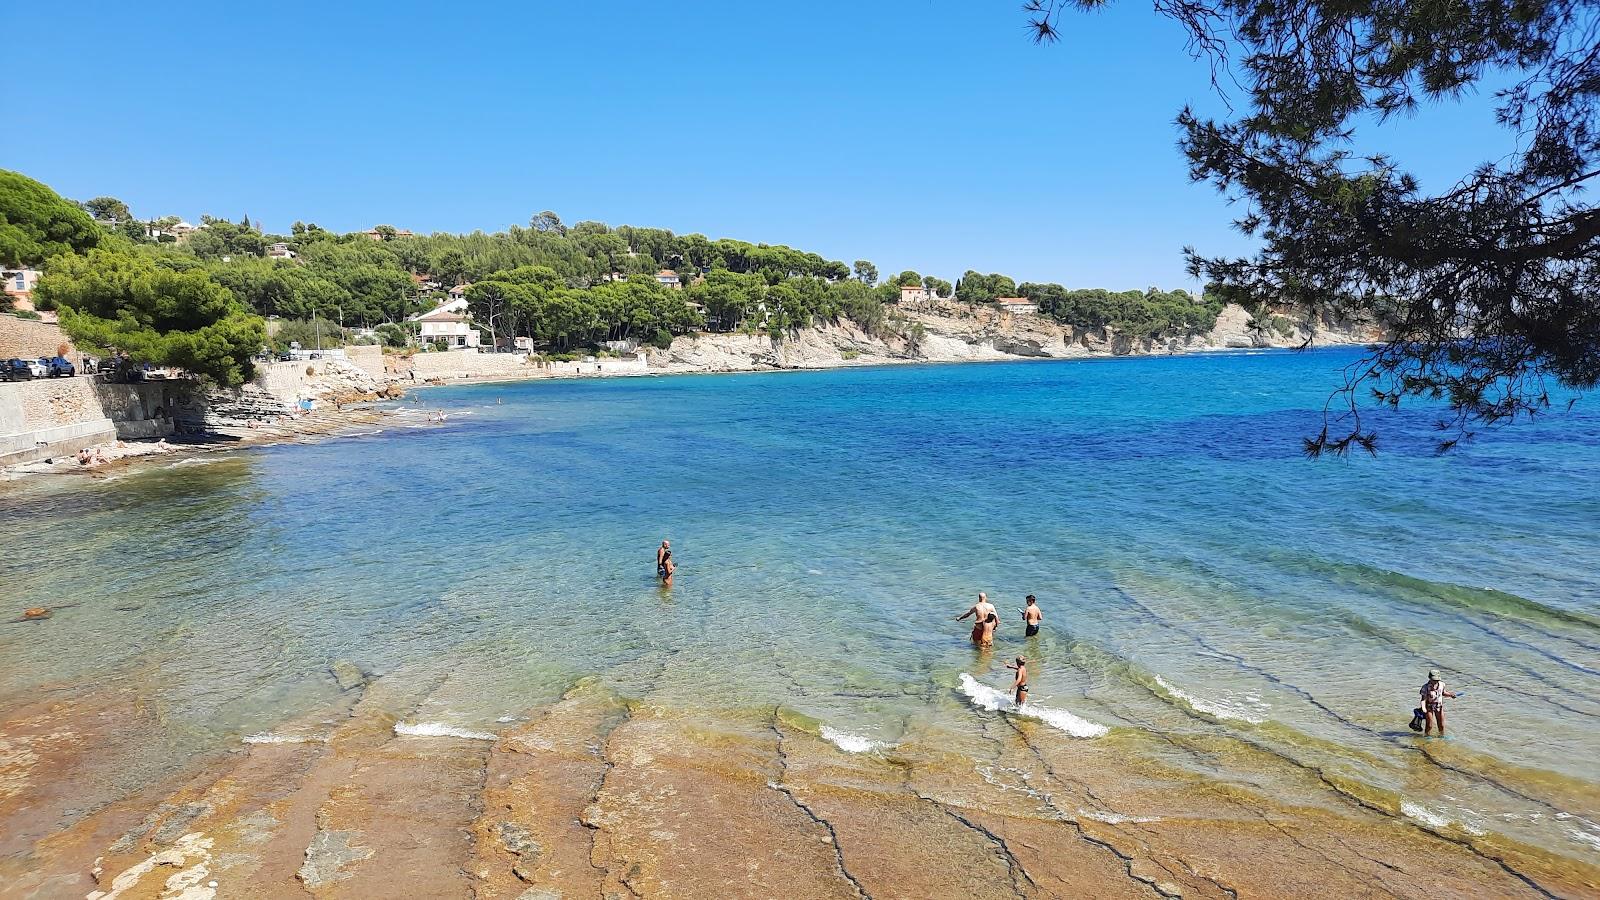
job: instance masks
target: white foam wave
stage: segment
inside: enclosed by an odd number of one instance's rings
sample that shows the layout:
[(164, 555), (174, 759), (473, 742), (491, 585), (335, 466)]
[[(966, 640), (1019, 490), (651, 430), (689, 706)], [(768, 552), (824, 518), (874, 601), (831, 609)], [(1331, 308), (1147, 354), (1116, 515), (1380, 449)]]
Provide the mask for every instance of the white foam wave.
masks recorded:
[(960, 673), (961, 690), (979, 707), (989, 711), (1004, 711), (1041, 721), (1075, 737), (1088, 738), (1103, 736), (1110, 731), (1108, 727), (1079, 717), (1066, 710), (1043, 706), (1033, 702), (1028, 702), (1019, 708), (1012, 697), (986, 685), (981, 684), (968, 673)]
[(163, 468), (170, 469), (192, 465), (198, 465), (214, 463), (220, 461), (218, 457), (187, 457), (189, 458), (180, 459), (167, 465)]
[[(1428, 808), (1404, 799), (1401, 803), (1401, 814), (1434, 828), (1457, 827), (1477, 836), (1486, 834), (1484, 830), (1463, 819), (1454, 819), (1442, 811)], [(1470, 815), (1470, 811), (1463, 808), (1459, 811), (1464, 815)]]
[(837, 729), (827, 725), (822, 725), (820, 731), (822, 737), (836, 745), (843, 751), (851, 753), (861, 753), (878, 751), (894, 746), (886, 742), (874, 740)]
[(1442, 814), (1410, 801), (1401, 801), (1401, 814), (1436, 828), (1442, 828), (1451, 824), (1451, 820)]
[(247, 744), (280, 744), (303, 743), (322, 743), (325, 739), (319, 736), (309, 735), (295, 735), (272, 732), (260, 732), (243, 737), (242, 741)]
[(1600, 850), (1600, 835), (1593, 834), (1588, 832), (1575, 829), (1568, 829), (1569, 835), (1574, 839), (1587, 845), (1596, 850)]
[(1131, 816), (1110, 812), (1085, 810), (1080, 808), (1079, 813), (1086, 818), (1108, 824), (1143, 823), (1151, 823), (1160, 821), (1159, 817), (1139, 816)]
[(452, 737), (476, 740), (495, 740), (497, 736), (491, 733), (474, 731), (438, 723), (428, 723), (397, 723), (394, 727), (395, 734), (403, 736), (426, 737)]
[(1158, 674), (1155, 679), (1159, 686), (1168, 693), (1198, 712), (1218, 718), (1242, 721), (1252, 724), (1260, 724), (1266, 720), (1261, 711), (1269, 707), (1263, 702), (1246, 695), (1243, 703), (1233, 702), (1226, 700), (1211, 700), (1194, 696), (1172, 685)]

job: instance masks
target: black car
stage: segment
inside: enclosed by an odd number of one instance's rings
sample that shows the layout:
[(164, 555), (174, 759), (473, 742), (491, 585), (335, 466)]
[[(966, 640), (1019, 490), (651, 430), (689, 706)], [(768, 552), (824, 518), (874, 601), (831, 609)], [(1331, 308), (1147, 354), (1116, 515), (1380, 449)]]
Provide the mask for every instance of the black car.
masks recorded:
[(18, 381), (31, 380), (33, 376), (29, 361), (21, 358), (12, 358), (5, 360), (0, 360), (0, 379), (7, 381)]
[(49, 377), (72, 377), (77, 373), (73, 364), (64, 357), (58, 355), (52, 358), (42, 356), (38, 362), (48, 370)]

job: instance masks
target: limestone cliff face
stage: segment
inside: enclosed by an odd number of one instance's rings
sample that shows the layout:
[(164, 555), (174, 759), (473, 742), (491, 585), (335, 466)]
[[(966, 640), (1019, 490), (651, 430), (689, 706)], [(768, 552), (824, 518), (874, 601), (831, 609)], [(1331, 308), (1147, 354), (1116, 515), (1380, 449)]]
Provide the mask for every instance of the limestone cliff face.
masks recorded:
[(665, 372), (713, 372), (823, 368), (903, 362), (951, 362), (1039, 358), (1073, 358), (1093, 356), (1165, 354), (1211, 350), (1302, 346), (1309, 340), (1313, 346), (1361, 344), (1382, 338), (1375, 327), (1317, 323), (1314, 333), (1305, 321), (1284, 311), (1267, 314), (1262, 322), (1238, 304), (1224, 307), (1212, 331), (1193, 334), (1175, 333), (1156, 338), (1131, 338), (1106, 328), (1075, 328), (1038, 315), (1016, 315), (989, 308), (945, 303), (928, 310), (898, 310), (884, 334), (872, 334), (849, 322), (829, 323), (795, 332), (775, 341), (766, 335), (732, 334), (702, 334), (677, 338), (669, 349), (648, 351), (650, 369)]

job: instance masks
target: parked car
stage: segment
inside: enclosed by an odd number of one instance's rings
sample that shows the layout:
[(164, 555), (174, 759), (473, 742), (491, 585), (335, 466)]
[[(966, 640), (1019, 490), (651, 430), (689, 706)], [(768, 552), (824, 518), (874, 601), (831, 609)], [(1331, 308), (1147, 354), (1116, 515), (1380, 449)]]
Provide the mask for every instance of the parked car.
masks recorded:
[(13, 358), (0, 361), (0, 379), (7, 381), (18, 381), (29, 380), (34, 377), (29, 361), (19, 358)]
[(54, 357), (41, 357), (38, 361), (47, 371), (49, 377), (73, 377), (77, 373), (74, 365), (64, 357), (58, 355)]
[(39, 361), (35, 360), (25, 360), (26, 363), (33, 378), (44, 378), (49, 377), (50, 373), (49, 369)]

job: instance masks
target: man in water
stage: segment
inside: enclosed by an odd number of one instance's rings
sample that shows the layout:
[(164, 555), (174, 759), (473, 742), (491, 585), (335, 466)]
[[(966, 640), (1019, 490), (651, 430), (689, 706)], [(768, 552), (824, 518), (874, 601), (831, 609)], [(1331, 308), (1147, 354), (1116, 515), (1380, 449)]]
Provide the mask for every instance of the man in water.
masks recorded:
[(1005, 668), (1014, 670), (1015, 674), (1014, 685), (1014, 699), (1017, 707), (1021, 707), (1026, 701), (1028, 690), (1028, 680), (1025, 657), (1017, 656), (1014, 664), (1007, 664)]
[(1025, 636), (1032, 637), (1037, 635), (1042, 618), (1042, 611), (1038, 608), (1035, 595), (1029, 594), (1026, 598), (1026, 606), (1023, 612), (1023, 619), (1025, 623)]
[(982, 644), (984, 639), (985, 626), (990, 616), (995, 614), (995, 607), (988, 601), (985, 593), (981, 592), (978, 595), (978, 601), (966, 612), (955, 618), (959, 621), (971, 616), (976, 616), (975, 623), (971, 633), (971, 640), (975, 643)]
[(656, 558), (658, 578), (669, 584), (675, 569), (675, 565), (672, 560), (672, 554), (669, 541), (664, 539), (658, 548)]
[(1436, 722), (1440, 736), (1445, 734), (1445, 722), (1443, 700), (1447, 698), (1456, 698), (1456, 694), (1446, 690), (1436, 671), (1429, 671), (1427, 681), (1419, 691), (1425, 716), (1425, 736), (1430, 735)]

